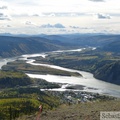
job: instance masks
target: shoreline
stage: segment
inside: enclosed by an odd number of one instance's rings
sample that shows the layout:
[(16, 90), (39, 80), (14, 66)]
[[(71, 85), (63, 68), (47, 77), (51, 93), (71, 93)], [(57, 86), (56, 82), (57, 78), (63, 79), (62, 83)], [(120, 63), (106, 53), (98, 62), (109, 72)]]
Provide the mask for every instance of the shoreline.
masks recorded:
[[(86, 86), (86, 91), (92, 91), (104, 94), (111, 94), (115, 96), (119, 96), (120, 98), (120, 91), (119, 93), (120, 87), (120, 86), (109, 83), (99, 80), (95, 79), (92, 74), (93, 73), (90, 73), (83, 71), (76, 70), (62, 67), (59, 66), (46, 64), (47, 66), (59, 69), (68, 71), (73, 72), (77, 72), (83, 75), (83, 77), (78, 77), (68, 76), (50, 75), (46, 74), (48, 75), (31, 74), (33, 77), (34, 78), (39, 78), (44, 79), (49, 82), (64, 83), (71, 84), (73, 85), (74, 84)], [(33, 63), (36, 60), (32, 59), (32, 61), (29, 59), (27, 58), (31, 57), (33, 58), (37, 56), (45, 57), (48, 54), (46, 53), (41, 53), (39, 54), (32, 54), (22, 55), (20, 58), (20, 56), (17, 58), (13, 60), (12, 61), (16, 60), (16, 59), (19, 60), (24, 60), (24, 61), (29, 63), (30, 64), (32, 63), (33, 65), (36, 64), (37, 66), (37, 63)], [(50, 54), (51, 53), (52, 55), (52, 52), (48, 53)], [(33, 78), (30, 76), (29, 76), (29, 77)], [(83, 89), (82, 87), (81, 89)]]

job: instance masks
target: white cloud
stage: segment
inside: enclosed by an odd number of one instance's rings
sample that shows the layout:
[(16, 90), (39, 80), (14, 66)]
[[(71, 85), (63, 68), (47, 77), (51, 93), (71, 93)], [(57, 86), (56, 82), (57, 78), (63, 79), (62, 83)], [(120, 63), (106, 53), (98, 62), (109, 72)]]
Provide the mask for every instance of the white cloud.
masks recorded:
[(40, 26), (40, 28), (65, 28), (65, 26), (59, 23), (53, 25), (49, 24), (45, 24)]
[(109, 15), (98, 13), (97, 16), (98, 19), (110, 19), (111, 17)]
[(83, 15), (85, 15), (85, 14), (81, 12), (82, 13), (78, 12), (44, 12), (46, 13), (42, 13), (42, 15), (48, 17), (46, 16), (51, 17), (79, 17)]
[(65, 28), (65, 26), (61, 25), (63, 24), (58, 23), (54, 25), (52, 25), (56, 28)]
[(0, 0), (0, 20), (11, 20), (11, 17), (9, 13), (10, 12), (8, 8), (8, 4), (5, 2)]
[(32, 25), (36, 26), (36, 24), (31, 22), (32, 21), (27, 21), (26, 20), (25, 25)]
[(32, 14), (32, 16), (37, 17), (47, 17), (42, 13), (35, 13), (37, 14)]
[[(112, 28), (115, 31), (120, 31), (119, 25), (120, 17), (120, 0), (65, 0), (50, 0), (52, 1), (46, 0), (19, 0), (21, 1), (13, 0), (0, 0), (0, 26), (5, 26), (9, 24), (9, 25), (13, 27), (4, 27), (7, 29), (2, 29), (2, 31), (9, 32), (17, 32), (15, 31), (26, 33), (46, 33), (46, 31), (48, 31), (54, 33), (62, 31), (68, 31), (68, 33), (70, 28), (71, 31), (78, 32), (93, 32), (96, 30), (97, 32), (104, 31), (107, 27), (110, 32)], [(91, 28), (94, 27), (94, 31), (93, 29), (81, 29), (84, 28)], [(43, 29), (43, 28), (47, 28), (48, 29)], [(94, 17), (92, 16), (94, 13)], [(97, 19), (93, 18), (97, 17)], [(11, 19), (12, 16), (12, 21)], [(49, 23), (51, 24), (46, 24)]]
[(77, 26), (69, 26), (70, 28), (79, 29), (81, 27)]
[(52, 28), (54, 26), (50, 24), (44, 24), (39, 27), (44, 28)]
[(33, 24), (29, 21), (26, 21), (25, 23), (26, 25), (30, 25)]
[(5, 6), (0, 6), (0, 9), (7, 9), (9, 7)]
[(53, 13), (52, 13), (47, 16), (49, 17), (53, 17), (57, 16)]
[(7, 25), (8, 28), (12, 26), (8, 25)]
[(1, 13), (0, 14), (0, 20), (11, 20), (11, 19), (7, 14)]
[(90, 0), (88, 1), (97, 2), (104, 2), (106, 0)]

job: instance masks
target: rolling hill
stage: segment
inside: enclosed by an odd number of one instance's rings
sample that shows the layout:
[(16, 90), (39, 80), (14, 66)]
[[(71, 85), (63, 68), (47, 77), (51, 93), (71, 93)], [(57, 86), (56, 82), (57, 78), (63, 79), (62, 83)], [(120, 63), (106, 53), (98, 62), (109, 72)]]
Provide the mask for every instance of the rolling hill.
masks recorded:
[(51, 41), (47, 39), (39, 37), (20, 37), (4, 36), (0, 36), (0, 56), (2, 57), (6, 57), (17, 56), (22, 54), (35, 53), (49, 51), (61, 49), (64, 47), (62, 46), (61, 46), (59, 41)]
[[(65, 49), (77, 48), (91, 46), (97, 47), (96, 46), (102, 47), (103, 50), (108, 50), (119, 51), (119, 47), (120, 41), (119, 42), (120, 35), (103, 35), (81, 34), (72, 34), (68, 35), (51, 35), (33, 36), (0, 36), (0, 56), (2, 57), (6, 57), (17, 56), (23, 54), (27, 54), (43, 52), (56, 50)], [(103, 47), (104, 46), (106, 47)]]
[(86, 46), (103, 46), (113, 42), (118, 41), (120, 40), (120, 35), (112, 35), (96, 34), (71, 34), (67, 35), (46, 35), (42, 37), (52, 40), (57, 40), (62, 42), (71, 44), (75, 46), (83, 46), (81, 47)]
[[(102, 47), (104, 48), (101, 48), (105, 51), (108, 51), (118, 53), (120, 52), (120, 41), (115, 41), (113, 42), (112, 42)], [(120, 38), (118, 39), (120, 40)]]

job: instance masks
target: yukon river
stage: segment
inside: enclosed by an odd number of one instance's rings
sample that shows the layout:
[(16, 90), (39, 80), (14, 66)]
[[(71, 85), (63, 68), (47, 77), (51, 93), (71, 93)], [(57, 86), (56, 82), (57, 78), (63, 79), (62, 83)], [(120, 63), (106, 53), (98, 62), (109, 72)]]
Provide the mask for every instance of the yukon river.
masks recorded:
[[(61, 88), (57, 89), (53, 89), (51, 90), (61, 91), (66, 90), (65, 88), (66, 86), (77, 85), (81, 85), (85, 86), (83, 91), (92, 92), (97, 93), (104, 94), (112, 96), (119, 97), (120, 99), (120, 86), (118, 85), (113, 84), (102, 81), (97, 79), (93, 77), (93, 73), (92, 75), (91, 73), (77, 70), (65, 68), (59, 66), (46, 64), (35, 63), (35, 61), (34, 57), (40, 56), (44, 58), (49, 54), (59, 54), (59, 52), (65, 52), (76, 51), (80, 51), (83, 49), (77, 49), (75, 50), (59, 51), (55, 51), (46, 53), (34, 54), (30, 54), (24, 55), (14, 58), (4, 59), (0, 59), (0, 69), (3, 65), (7, 64), (7, 62), (15, 61), (16, 59), (21, 60), (25, 60), (27, 64), (28, 63), (34, 65), (40, 66), (44, 66), (57, 69), (64, 70), (72, 72), (77, 72), (81, 74), (82, 74), (82, 78), (81, 76), (76, 77), (70, 76), (66, 76), (52, 75), (48, 74), (46, 75), (34, 74), (26, 73), (29, 77), (34, 78), (39, 78), (44, 79), (49, 82), (62, 83), (64, 84)], [(27, 58), (31, 57), (33, 58), (29, 59)], [(94, 51), (94, 48), (93, 49)]]

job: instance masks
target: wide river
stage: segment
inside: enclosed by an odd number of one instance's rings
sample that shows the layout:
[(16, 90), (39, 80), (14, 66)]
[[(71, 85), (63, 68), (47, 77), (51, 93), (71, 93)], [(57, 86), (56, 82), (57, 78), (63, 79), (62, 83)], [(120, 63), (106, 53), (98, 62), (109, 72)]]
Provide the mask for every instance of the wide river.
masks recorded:
[[(61, 52), (79, 51), (83, 50), (81, 49), (77, 49), (75, 50), (71, 50), (55, 51), (46, 53), (34, 54), (30, 54), (24, 55), (17, 57), (14, 58), (0, 59), (0, 70), (1, 68), (1, 67), (9, 62), (17, 60), (24, 60), (29, 64), (40, 66), (44, 66), (52, 68), (74, 72), (78, 72), (78, 73), (82, 74), (83, 77), (64, 76), (54, 75), (47, 74), (47, 75), (34, 74), (26, 73), (29, 77), (34, 78), (41, 78), (46, 80), (50, 82), (62, 83), (65, 85), (63, 86), (76, 85), (81, 85), (85, 86), (83, 91), (93, 92), (103, 94), (109, 95), (113, 96), (118, 97), (120, 98), (120, 86), (118, 85), (113, 84), (102, 81), (94, 78), (92, 74), (88, 72), (80, 71), (72, 69), (64, 68), (59, 66), (46, 64), (35, 63), (34, 61), (35, 61), (34, 57), (40, 56), (44, 58), (49, 54), (59, 54)], [(52, 89), (54, 90), (58, 90), (58, 91), (62, 90), (66, 90), (65, 87), (60, 88), (62, 89)], [(31, 59), (27, 59), (30, 57), (32, 57)], [(94, 48), (93, 49), (94, 51)]]

